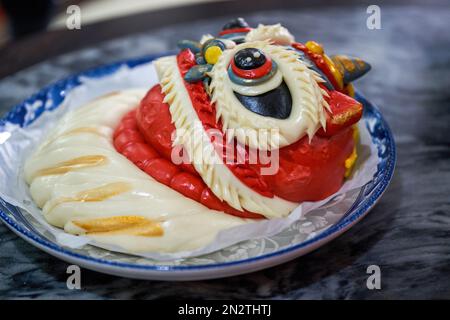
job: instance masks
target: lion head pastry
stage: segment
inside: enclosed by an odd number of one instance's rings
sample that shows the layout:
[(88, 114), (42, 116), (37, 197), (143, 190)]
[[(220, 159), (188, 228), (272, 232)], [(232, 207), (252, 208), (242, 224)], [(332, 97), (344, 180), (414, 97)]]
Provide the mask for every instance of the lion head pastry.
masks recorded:
[[(226, 24), (217, 36), (205, 35), (199, 41), (183, 40), (179, 42), (180, 51), (175, 55), (162, 57), (153, 62), (159, 82), (147, 92), (131, 90), (110, 94), (66, 116), (48, 141), (42, 145), (26, 165), (25, 173), (34, 201), (43, 209), (46, 220), (75, 234), (155, 236), (165, 237), (167, 245), (149, 239), (145, 248), (157, 248), (168, 251), (198, 247), (202, 239), (211, 239), (215, 231), (252, 219), (286, 217), (300, 202), (321, 200), (335, 193), (350, 175), (357, 156), (356, 146), (357, 130), (355, 124), (361, 119), (363, 107), (355, 98), (351, 82), (367, 72), (371, 67), (360, 59), (340, 55), (328, 56), (320, 44), (311, 41), (301, 44), (281, 24), (250, 27), (243, 19), (238, 18)], [(200, 222), (215, 218), (214, 223), (207, 224)], [(135, 250), (143, 249), (133, 242)]]
[[(211, 207), (213, 203), (223, 202), (218, 208), (232, 214), (254, 217), (258, 216), (273, 217), (288, 214), (293, 202), (311, 201), (323, 199), (338, 190), (347, 174), (348, 176), (356, 155), (354, 147), (355, 124), (362, 116), (362, 105), (352, 98), (353, 92), (351, 81), (361, 76), (369, 70), (370, 66), (361, 60), (340, 55), (328, 57), (319, 43), (310, 41), (305, 44), (297, 43), (288, 30), (280, 25), (261, 25), (252, 29), (241, 17), (226, 24), (217, 36), (204, 35), (200, 41), (183, 40), (179, 42), (180, 51), (178, 55), (161, 58), (154, 63), (161, 83), (152, 89), (137, 112), (137, 124), (145, 139), (160, 145), (152, 136), (157, 134), (154, 122), (163, 121), (161, 113), (166, 112), (171, 134), (175, 132), (173, 145), (182, 147), (187, 159), (184, 164), (213, 199), (211, 203), (204, 196), (196, 199)], [(269, 166), (260, 154), (265, 152), (274, 162)], [(154, 108), (165, 109), (152, 117), (148, 117)], [(256, 162), (248, 155), (257, 152)], [(238, 159), (229, 157), (229, 153), (238, 155)]]

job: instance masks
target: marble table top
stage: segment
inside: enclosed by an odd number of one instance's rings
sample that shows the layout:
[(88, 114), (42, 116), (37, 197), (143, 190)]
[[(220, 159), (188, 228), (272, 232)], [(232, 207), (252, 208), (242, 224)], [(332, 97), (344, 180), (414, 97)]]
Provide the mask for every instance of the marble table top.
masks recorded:
[[(307, 255), (279, 266), (255, 273), (219, 280), (174, 283), (132, 280), (105, 275), (82, 269), (82, 290), (68, 290), (66, 286), (66, 264), (37, 249), (19, 238), (0, 223), (0, 298), (44, 298), (49, 299), (72, 298), (78, 299), (165, 298), (237, 298), (324, 299), (450, 298), (450, 31), (450, 7), (415, 6), (381, 6), (381, 30), (369, 30), (366, 26), (366, 6), (313, 8), (254, 12), (244, 17), (253, 25), (281, 22), (290, 29), (299, 41), (315, 40), (324, 44), (327, 52), (359, 55), (371, 63), (374, 69), (355, 85), (373, 102), (379, 106), (393, 130), (398, 150), (398, 161), (393, 181), (379, 203), (366, 218), (334, 241)], [(69, 74), (104, 63), (174, 49), (179, 38), (196, 39), (206, 32), (218, 30), (232, 15), (213, 19), (197, 20), (194, 24), (182, 23), (101, 43), (96, 46), (53, 58), (0, 80), (0, 108), (1, 114), (45, 85)], [(366, 270), (369, 265), (378, 265), (381, 269), (381, 290), (369, 290), (366, 286), (367, 275)]]

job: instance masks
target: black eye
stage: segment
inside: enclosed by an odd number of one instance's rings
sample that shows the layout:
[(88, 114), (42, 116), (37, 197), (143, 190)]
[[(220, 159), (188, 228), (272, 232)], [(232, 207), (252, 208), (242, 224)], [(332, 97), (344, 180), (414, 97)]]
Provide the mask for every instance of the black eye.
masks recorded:
[[(240, 86), (254, 86), (268, 81), (274, 76), (277, 71), (277, 64), (268, 56), (266, 57), (262, 51), (255, 48), (245, 48), (236, 52), (232, 61), (228, 69), (228, 75), (231, 81)], [(280, 119), (286, 119), (290, 116), (292, 108), (292, 98), (288, 87), (283, 80), (278, 86), (269, 91), (256, 95), (247, 95), (234, 91), (235, 96), (246, 109), (262, 116)]]
[(265, 64), (266, 58), (263, 52), (258, 49), (254, 48), (247, 48), (239, 50), (234, 57), (234, 62), (236, 66), (240, 69), (245, 70), (249, 70), (258, 68)]

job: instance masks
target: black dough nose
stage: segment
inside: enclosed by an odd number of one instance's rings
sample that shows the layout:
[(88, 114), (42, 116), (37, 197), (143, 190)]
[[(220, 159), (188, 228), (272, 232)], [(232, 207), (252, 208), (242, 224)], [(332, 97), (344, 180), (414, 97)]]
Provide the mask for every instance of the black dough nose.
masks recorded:
[(292, 108), (292, 99), (289, 88), (283, 80), (281, 85), (274, 89), (263, 94), (256, 96), (247, 96), (234, 92), (235, 96), (241, 103), (245, 108), (253, 112), (262, 116), (275, 118), (278, 119), (286, 119), (290, 116)]
[(244, 48), (235, 53), (234, 60), (235, 65), (240, 69), (249, 70), (257, 68), (261, 66), (266, 62), (266, 58), (263, 52), (258, 49), (254, 48)]

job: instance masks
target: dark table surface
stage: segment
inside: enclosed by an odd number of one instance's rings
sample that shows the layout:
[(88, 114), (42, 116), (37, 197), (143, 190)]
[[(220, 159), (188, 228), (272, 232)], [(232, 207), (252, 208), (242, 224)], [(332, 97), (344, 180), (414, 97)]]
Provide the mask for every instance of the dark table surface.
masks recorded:
[[(0, 81), (0, 108), (1, 114), (45, 85), (71, 73), (112, 61), (174, 49), (179, 38), (197, 39), (203, 34), (216, 31), (230, 18), (242, 14), (252, 25), (281, 22), (301, 41), (313, 39), (324, 44), (327, 52), (355, 54), (370, 62), (374, 69), (356, 85), (370, 100), (379, 106), (394, 132), (398, 154), (398, 160), (393, 181), (379, 203), (368, 216), (342, 236), (312, 253), (279, 266), (251, 274), (218, 280), (174, 283), (132, 280), (105, 275), (87, 270), (82, 270), (82, 289), (73, 291), (66, 288), (66, 264), (31, 246), (0, 224), (0, 297), (15, 298), (186, 298), (363, 298), (450, 298), (450, 11), (449, 5), (437, 0), (431, 4), (381, 3), (381, 30), (370, 30), (366, 27), (367, 5), (353, 2), (334, 1), (327, 5), (322, 2), (270, 2), (264, 1), (246, 1), (241, 10), (234, 4), (201, 5), (184, 9), (175, 9), (112, 20), (88, 27), (83, 31), (59, 31), (35, 36), (0, 50), (0, 74), (5, 77)], [(368, 290), (366, 267), (375, 264), (381, 267), (381, 290)]]

